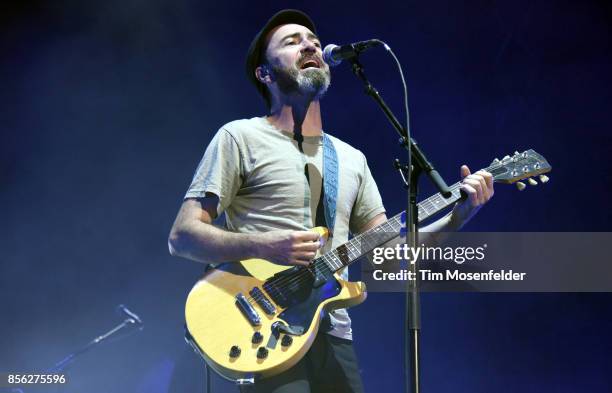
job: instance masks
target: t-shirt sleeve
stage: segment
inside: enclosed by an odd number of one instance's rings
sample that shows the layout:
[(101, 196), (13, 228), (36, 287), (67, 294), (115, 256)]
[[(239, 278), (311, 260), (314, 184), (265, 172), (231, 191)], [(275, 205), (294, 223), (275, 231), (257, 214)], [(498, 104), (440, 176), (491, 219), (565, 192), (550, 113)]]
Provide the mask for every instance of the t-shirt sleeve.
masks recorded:
[(243, 177), (241, 153), (237, 142), (233, 136), (225, 129), (221, 128), (216, 134), (208, 146), (197, 168), (192, 181), (184, 198), (204, 198), (208, 192), (214, 194), (219, 198), (219, 203), (217, 207), (217, 214), (220, 215), (231, 203), (242, 183)]
[(376, 216), (382, 213), (385, 213), (385, 209), (378, 188), (367, 164), (366, 158), (362, 154), (363, 164), (363, 168), (362, 179), (358, 193), (351, 214), (349, 226), (350, 231), (355, 234), (359, 231)]

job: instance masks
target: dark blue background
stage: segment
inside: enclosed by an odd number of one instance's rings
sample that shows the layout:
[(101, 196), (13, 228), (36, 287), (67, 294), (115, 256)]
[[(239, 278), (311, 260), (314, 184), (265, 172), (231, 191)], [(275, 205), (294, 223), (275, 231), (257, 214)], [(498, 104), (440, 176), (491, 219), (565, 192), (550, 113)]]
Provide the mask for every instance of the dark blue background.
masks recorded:
[[(295, 3), (109, 0), (98, 2), (27, 2), (1, 6), (0, 65), (0, 203), (1, 219), (0, 316), (0, 370), (42, 370), (121, 320), (112, 308), (123, 302), (142, 315), (147, 328), (141, 333), (104, 345), (82, 357), (72, 369), (71, 392), (166, 392), (173, 373), (195, 379), (202, 363), (183, 348), (182, 333), (184, 297), (203, 270), (201, 265), (168, 256), (167, 235), (193, 171), (213, 133), (226, 121), (263, 114), (265, 107), (244, 75), (243, 60), (249, 41), (269, 16), (288, 5), (309, 12), (324, 43), (343, 43), (376, 37), (386, 40), (402, 61), (409, 86), (413, 134), (449, 182), (457, 180), (460, 163), (483, 168), (494, 158), (533, 147), (554, 165), (550, 183), (519, 193), (512, 187), (498, 185), (495, 198), (466, 229), (477, 231), (610, 231), (611, 89), (611, 6), (607, 2), (449, 1)], [(423, 296), (423, 385), (426, 391), (503, 392), (609, 392), (611, 387), (612, 297), (608, 294), (427, 294)], [(404, 195), (390, 163), (402, 154), (395, 144), (396, 136), (345, 64), (333, 71), (332, 88), (323, 102), (324, 129), (365, 152), (389, 213), (403, 209)], [(403, 294), (371, 294), (366, 304), (352, 310), (356, 346), (367, 391), (399, 391), (403, 385)], [(391, 60), (380, 49), (361, 56), (369, 76), (399, 116), (403, 117), (400, 80)], [(215, 392), (236, 390), (215, 378)], [(423, 196), (433, 192), (423, 180)]]

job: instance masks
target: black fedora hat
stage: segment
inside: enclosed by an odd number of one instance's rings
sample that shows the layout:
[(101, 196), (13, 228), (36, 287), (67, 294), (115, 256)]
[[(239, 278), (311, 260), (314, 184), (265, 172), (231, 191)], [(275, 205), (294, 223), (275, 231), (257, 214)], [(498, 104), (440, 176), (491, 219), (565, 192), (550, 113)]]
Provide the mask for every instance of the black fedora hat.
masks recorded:
[(284, 9), (272, 16), (254, 38), (248, 50), (246, 60), (246, 71), (248, 79), (254, 84), (257, 90), (262, 96), (269, 108), (271, 106), (270, 99), (266, 86), (257, 79), (255, 73), (256, 68), (266, 61), (263, 61), (266, 44), (266, 38), (269, 32), (280, 25), (289, 24), (298, 24), (306, 27), (316, 34), (316, 29), (314, 24), (310, 17), (303, 12), (295, 9)]

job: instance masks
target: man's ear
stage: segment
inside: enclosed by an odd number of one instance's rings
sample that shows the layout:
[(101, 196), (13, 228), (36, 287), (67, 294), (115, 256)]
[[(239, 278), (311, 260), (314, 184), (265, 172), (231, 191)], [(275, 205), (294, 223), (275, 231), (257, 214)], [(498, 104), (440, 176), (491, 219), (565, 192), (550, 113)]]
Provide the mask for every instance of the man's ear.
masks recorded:
[(269, 66), (265, 64), (262, 64), (262, 65), (256, 68), (255, 71), (256, 76), (259, 81), (264, 84), (268, 84), (274, 82), (273, 78), (272, 73)]

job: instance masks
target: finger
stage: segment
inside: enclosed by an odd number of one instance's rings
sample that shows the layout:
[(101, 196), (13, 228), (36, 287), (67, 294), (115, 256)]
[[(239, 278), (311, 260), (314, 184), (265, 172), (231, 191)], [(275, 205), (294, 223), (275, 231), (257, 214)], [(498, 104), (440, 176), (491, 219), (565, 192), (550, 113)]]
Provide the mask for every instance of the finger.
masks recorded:
[(470, 185), (466, 183), (463, 183), (460, 188), (467, 194), (467, 198), (469, 202), (473, 207), (477, 207), (479, 203), (478, 200), (477, 191)]
[(464, 178), (470, 175), (471, 173), (469, 167), (466, 165), (462, 165), (460, 169), (460, 172), (461, 178)]
[(489, 195), (488, 188), (486, 182), (486, 181), (482, 175), (477, 172), (472, 176), (480, 183), (481, 187), (481, 200), (484, 204), (489, 199)]
[(317, 253), (313, 252), (297, 252), (293, 254), (293, 258), (292, 259), (306, 263), (308, 263), (314, 259)]
[(479, 171), (484, 178), (489, 192), (489, 197), (492, 197), (494, 193), (494, 186), (493, 175), (490, 173), (486, 171)]
[(493, 183), (493, 178), (492, 174), (484, 170), (480, 170), (474, 174), (477, 175), (482, 176), (486, 183), (488, 188), (492, 187)]
[(301, 242), (303, 243), (298, 243), (293, 246), (293, 250), (296, 252), (315, 252), (320, 248), (320, 244), (317, 242)]
[(312, 231), (296, 231), (292, 234), (294, 235), (294, 239), (299, 241), (306, 242), (304, 241), (318, 242), (320, 237), (321, 236), (317, 233)]
[(476, 179), (475, 179), (471, 176), (465, 179), (464, 179), (463, 183), (471, 186), (476, 192), (476, 200), (477, 200), (479, 204), (484, 203), (483, 200), (482, 184)]
[(303, 266), (307, 267), (310, 265), (310, 261), (306, 261), (297, 259), (293, 258), (295, 259), (290, 259), (292, 260), (288, 263), (292, 265)]
[(486, 197), (485, 202), (489, 200), (490, 199), (492, 195), (492, 191), (490, 187), (490, 183), (487, 182), (487, 179), (486, 172), (482, 172), (478, 175), (480, 176), (482, 180), (483, 188), (486, 194)]

